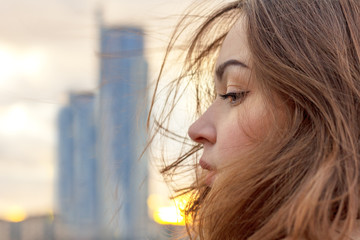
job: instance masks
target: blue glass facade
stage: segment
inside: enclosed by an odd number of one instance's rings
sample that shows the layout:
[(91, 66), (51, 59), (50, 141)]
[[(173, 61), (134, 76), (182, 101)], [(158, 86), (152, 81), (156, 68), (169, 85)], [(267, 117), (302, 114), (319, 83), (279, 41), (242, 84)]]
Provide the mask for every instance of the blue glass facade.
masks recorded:
[(72, 227), (74, 231), (88, 229), (92, 229), (96, 228), (98, 224), (97, 175), (97, 169), (95, 157), (95, 145), (96, 141), (94, 119), (94, 98), (93, 94), (87, 93), (71, 94), (69, 104), (61, 110), (58, 120), (59, 132), (59, 142), (58, 147), (59, 151), (58, 188), (59, 213), (63, 219), (64, 223)]
[(70, 105), (62, 108), (58, 116), (58, 156), (57, 179), (58, 177), (57, 185), (57, 204), (58, 210), (62, 217), (65, 222), (71, 222), (73, 219), (72, 209), (73, 199), (73, 182), (74, 174), (73, 172), (74, 168), (73, 163), (74, 165), (73, 132), (73, 113)]
[(128, 239), (142, 239), (147, 231), (147, 210), (146, 206), (147, 190), (147, 163), (146, 158), (138, 159), (145, 144), (145, 129), (147, 98), (147, 64), (144, 57), (144, 42), (142, 30), (134, 27), (101, 28), (100, 65), (100, 85), (97, 103), (98, 157), (101, 175), (99, 183), (102, 187), (102, 221), (108, 233), (115, 238)]
[(96, 181), (97, 173), (96, 175), (95, 144), (96, 144), (94, 118), (94, 96), (90, 93), (83, 94), (72, 94), (70, 98), (70, 102), (73, 112), (74, 151), (74, 203), (76, 207), (74, 210), (75, 212), (75, 224), (81, 227), (91, 226), (95, 226), (97, 221), (97, 198)]
[(139, 158), (146, 144), (147, 76), (148, 67), (144, 55), (144, 41), (142, 29), (132, 27), (102, 27), (101, 32), (99, 89), (95, 96), (91, 93), (70, 94), (69, 104), (60, 111), (58, 122), (59, 133), (58, 156), (58, 205), (59, 213), (66, 224), (72, 227), (73, 231), (81, 230), (91, 236), (101, 236), (101, 239), (148, 239), (148, 219), (146, 202), (148, 194), (148, 176), (147, 157)]

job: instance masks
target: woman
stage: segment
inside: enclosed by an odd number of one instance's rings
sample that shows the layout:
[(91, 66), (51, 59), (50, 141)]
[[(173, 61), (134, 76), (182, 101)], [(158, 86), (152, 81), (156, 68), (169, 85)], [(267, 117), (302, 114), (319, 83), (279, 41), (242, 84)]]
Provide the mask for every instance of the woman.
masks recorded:
[[(165, 125), (185, 88), (195, 91), (198, 119), (189, 127), (188, 135), (196, 144), (174, 162), (164, 167), (162, 174), (172, 177), (188, 165), (192, 155), (196, 158), (195, 169), (196, 179), (190, 187), (182, 189), (180, 193), (192, 193), (188, 205), (184, 212), (186, 216), (188, 233), (192, 239), (360, 239), (357, 224), (359, 219), (360, 109), (360, 0), (242, 0), (226, 4), (207, 16), (192, 38), (188, 47), (182, 75), (171, 83), (168, 99), (172, 107), (161, 114), (157, 121), (155, 133), (163, 133), (170, 137), (177, 137)], [(169, 46), (168, 54), (184, 31), (180, 23)], [(209, 71), (214, 73), (212, 81), (207, 78)], [(182, 23), (194, 15), (189, 14), (183, 19)], [(154, 99), (160, 91), (155, 90)], [(199, 172), (198, 165), (203, 169)]]

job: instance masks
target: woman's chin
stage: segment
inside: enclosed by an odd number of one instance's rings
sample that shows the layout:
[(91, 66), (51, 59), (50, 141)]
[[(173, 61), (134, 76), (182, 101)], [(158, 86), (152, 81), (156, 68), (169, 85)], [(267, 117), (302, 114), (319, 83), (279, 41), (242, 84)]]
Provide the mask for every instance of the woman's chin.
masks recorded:
[(216, 171), (209, 171), (206, 175), (205, 177), (205, 181), (206, 185), (210, 187), (212, 186), (214, 181), (215, 181), (216, 175)]

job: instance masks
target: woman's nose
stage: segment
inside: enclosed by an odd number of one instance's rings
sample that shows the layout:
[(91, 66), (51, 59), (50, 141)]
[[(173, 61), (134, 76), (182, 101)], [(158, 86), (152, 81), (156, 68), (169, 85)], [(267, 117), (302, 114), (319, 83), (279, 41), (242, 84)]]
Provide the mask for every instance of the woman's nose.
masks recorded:
[(216, 141), (216, 130), (214, 122), (214, 116), (211, 116), (211, 114), (208, 109), (204, 114), (191, 125), (188, 131), (188, 134), (191, 139), (196, 142), (204, 144), (204, 143), (208, 142), (214, 144)]

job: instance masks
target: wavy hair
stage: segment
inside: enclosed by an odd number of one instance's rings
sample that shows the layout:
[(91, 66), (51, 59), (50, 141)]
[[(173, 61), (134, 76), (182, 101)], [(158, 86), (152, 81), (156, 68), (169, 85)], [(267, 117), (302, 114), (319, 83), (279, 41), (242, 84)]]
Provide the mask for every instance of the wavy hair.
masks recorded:
[[(168, 84), (167, 102), (170, 106), (155, 116), (154, 135), (161, 134), (177, 139), (189, 147), (173, 162), (164, 161), (165, 165), (161, 172), (170, 182), (176, 174), (187, 169), (195, 174), (196, 178), (191, 186), (179, 189), (179, 194), (192, 193), (185, 211), (188, 233), (191, 239), (251, 239), (255, 240), (274, 239), (348, 239), (359, 218), (360, 124), (360, 0), (243, 0), (223, 4), (205, 17), (190, 13), (185, 15), (176, 29), (170, 42), (154, 93), (152, 107), (159, 95), (164, 93), (158, 90), (169, 55), (174, 51), (177, 42), (189, 26), (189, 22), (196, 18), (202, 22), (192, 34), (188, 44), (180, 46), (185, 50), (183, 69), (178, 78)], [(252, 56), (253, 73), (276, 121), (276, 112), (273, 99), (277, 96), (286, 106), (285, 114), (286, 124), (274, 128), (263, 141), (238, 161), (247, 161), (247, 168), (241, 167), (235, 162), (229, 167), (222, 169), (222, 173), (211, 188), (205, 185), (197, 169), (196, 154), (203, 147), (171, 132), (168, 123), (179, 99), (188, 88), (194, 93), (196, 106), (193, 116), (199, 116), (209, 105), (215, 97), (211, 77), (217, 53), (227, 33), (240, 15), (245, 15), (249, 46)], [(151, 107), (149, 118), (154, 111)]]

